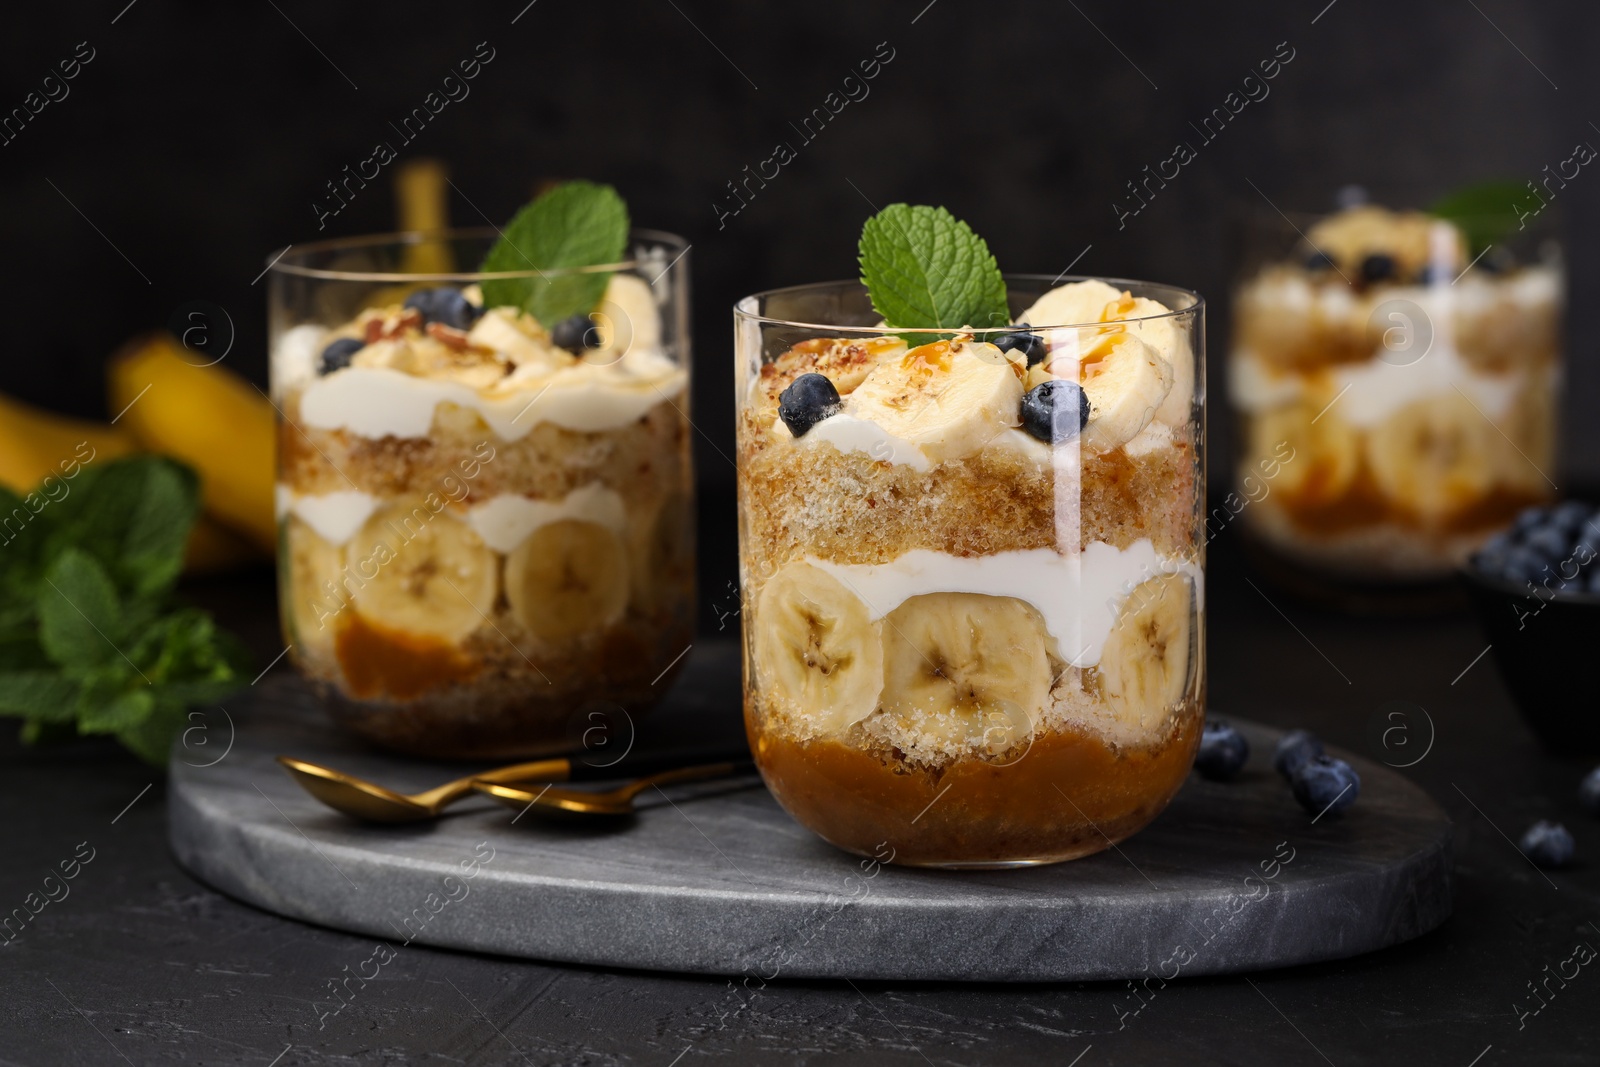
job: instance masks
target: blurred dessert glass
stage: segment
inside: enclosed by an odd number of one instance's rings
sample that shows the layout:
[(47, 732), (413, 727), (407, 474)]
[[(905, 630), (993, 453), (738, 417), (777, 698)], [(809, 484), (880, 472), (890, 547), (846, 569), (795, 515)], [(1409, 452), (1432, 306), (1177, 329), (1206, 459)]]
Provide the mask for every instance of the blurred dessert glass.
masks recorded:
[[(688, 410), (687, 258), (680, 237), (635, 231), (626, 262), (563, 271), (474, 273), (456, 265), (481, 263), (497, 231), (360, 238), (295, 247), (273, 264), (269, 321), (272, 398), (280, 413), (278, 494), (280, 609), (291, 657), (340, 721), (380, 745), (433, 756), (494, 757), (562, 749), (591, 710), (642, 712), (667, 688), (667, 674), (690, 641), (693, 609), (692, 494)], [(527, 277), (557, 287), (579, 275), (605, 275), (604, 296), (592, 312), (545, 325), (513, 305), (482, 308), (482, 282)]]
[(1562, 266), (1556, 246), (1533, 230), (1487, 241), (1473, 217), (1447, 218), (1362, 204), (1318, 220), (1263, 215), (1252, 227), (1247, 278), (1236, 292), (1228, 386), (1238, 441), (1236, 485), (1219, 523), (1237, 513), (1271, 573), (1296, 588), (1357, 607), (1414, 597), (1448, 577), (1483, 540), (1526, 506), (1551, 496), (1561, 362)]
[(860, 283), (828, 283), (755, 294), (735, 306), (739, 499), (746, 725), (759, 767), (776, 798), (801, 823), (841, 848), (880, 860), (941, 867), (1007, 867), (1066, 860), (1098, 851), (1138, 831), (1162, 810), (1188, 774), (1201, 731), (1203, 683), (1203, 304), (1194, 293), (1142, 282), (1006, 277), (1013, 326), (946, 333), (885, 329)]

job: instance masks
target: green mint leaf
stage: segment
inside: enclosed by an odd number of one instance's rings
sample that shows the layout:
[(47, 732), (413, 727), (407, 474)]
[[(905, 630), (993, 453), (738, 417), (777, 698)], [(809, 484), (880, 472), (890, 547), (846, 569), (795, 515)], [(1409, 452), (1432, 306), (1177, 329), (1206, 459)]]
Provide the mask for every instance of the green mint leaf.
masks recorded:
[(82, 734), (118, 734), (142, 725), (156, 708), (156, 698), (151, 687), (140, 685), (80, 707), (77, 723)]
[[(859, 241), (860, 280), (867, 288), (873, 305), (889, 327), (952, 329), (967, 326), (982, 328), (1009, 324), (1005, 283), (992, 254), (981, 237), (943, 208), (918, 205), (892, 204), (865, 221)], [(933, 338), (921, 337), (911, 343), (922, 343)]]
[(551, 272), (548, 277), (490, 280), (482, 284), (485, 306), (517, 306), (531, 313), (546, 329), (573, 315), (592, 311), (603, 297), (610, 273), (561, 273), (566, 269), (617, 263), (623, 259), (629, 230), (627, 205), (611, 186), (572, 180), (547, 191), (517, 213), (486, 257), (480, 269), (485, 273), (535, 270)]
[(1523, 214), (1528, 213), (1530, 205), (1524, 203), (1531, 198), (1526, 187), (1515, 182), (1502, 180), (1480, 183), (1455, 190), (1435, 202), (1429, 209), (1430, 214), (1454, 223), (1464, 232), (1469, 246), (1468, 255), (1473, 258), (1492, 245), (1507, 239), (1519, 226), (1518, 206), (1523, 204)]
[[(48, 536), (55, 526), (56, 508), (43, 492), (20, 495), (0, 486), (0, 616), (20, 601), (32, 604), (34, 586), (39, 582)], [(52, 486), (53, 493), (61, 491)]]
[(17, 716), (44, 722), (69, 722), (73, 720), (79, 694), (79, 684), (57, 673), (44, 671), (0, 671), (0, 715)]
[(172, 739), (183, 727), (188, 706), (214, 703), (249, 680), (248, 653), (203, 611), (169, 608), (169, 595), (179, 573), (186, 539), (199, 507), (197, 480), (190, 470), (169, 460), (145, 456), (95, 464), (66, 483), (68, 490), (43, 502), (0, 491), (0, 508), (26, 510), (5, 527), (6, 511), (0, 511), (0, 714), (24, 718), (23, 741), (48, 740), (77, 733), (114, 735), (130, 750), (153, 764), (164, 765)]
[(189, 723), (186, 703), (169, 693), (164, 686), (148, 691), (153, 698), (149, 713), (141, 720), (117, 731), (118, 740), (134, 754), (153, 766), (165, 767), (168, 763), (174, 739)]
[(162, 617), (147, 627), (132, 655), (152, 684), (165, 686), (189, 703), (209, 702), (220, 698), (237, 687), (249, 669), (249, 656), (238, 643), (218, 627), (210, 616), (198, 609), (184, 608)]
[(59, 554), (44, 575), (45, 581), (38, 594), (39, 634), (41, 646), (54, 662), (66, 668), (88, 668), (121, 656), (113, 643), (121, 632), (120, 602), (111, 579), (95, 559), (79, 548), (69, 546)]
[(170, 589), (180, 574), (187, 535), (200, 510), (198, 480), (191, 470), (166, 458), (134, 455), (81, 472), (71, 493), (59, 502), (58, 528), (52, 538), (52, 548), (75, 544), (95, 557), (106, 568), (120, 592), (133, 597), (156, 596)]

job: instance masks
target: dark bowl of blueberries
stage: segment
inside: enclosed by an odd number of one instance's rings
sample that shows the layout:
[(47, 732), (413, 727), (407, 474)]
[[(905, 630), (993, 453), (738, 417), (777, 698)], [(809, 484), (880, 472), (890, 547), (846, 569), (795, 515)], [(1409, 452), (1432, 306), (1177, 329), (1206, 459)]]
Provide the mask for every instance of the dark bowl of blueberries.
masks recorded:
[(1546, 744), (1565, 753), (1600, 753), (1600, 717), (1579, 696), (1600, 646), (1600, 509), (1571, 499), (1552, 507), (1531, 507), (1520, 514), (1511, 528), (1490, 539), (1462, 568), (1469, 594), (1506, 684), (1525, 719)]

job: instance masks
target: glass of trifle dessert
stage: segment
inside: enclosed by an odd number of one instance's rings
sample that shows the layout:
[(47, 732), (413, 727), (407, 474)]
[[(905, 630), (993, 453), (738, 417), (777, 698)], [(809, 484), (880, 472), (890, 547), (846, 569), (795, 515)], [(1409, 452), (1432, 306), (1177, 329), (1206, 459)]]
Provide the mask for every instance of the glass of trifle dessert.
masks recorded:
[(1515, 211), (1518, 189), (1490, 186), (1460, 191), (1426, 211), (1398, 211), (1358, 202), (1326, 217), (1298, 221), (1272, 213), (1255, 221), (1247, 277), (1235, 296), (1228, 385), (1240, 448), (1230, 512), (1238, 512), (1262, 563), (1284, 582), (1303, 591), (1358, 607), (1423, 603), (1490, 534), (1510, 522), (1521, 509), (1551, 496), (1561, 360), (1563, 271), (1556, 245)]
[(1203, 724), (1203, 303), (1194, 292), (1137, 282), (1001, 274), (982, 240), (942, 209), (894, 204), (865, 223), (860, 244), (861, 281), (809, 285), (749, 295), (735, 306), (739, 516), (746, 726), (757, 763), (773, 795), (800, 822), (836, 846), (883, 861), (934, 867), (1010, 867), (1066, 860), (1102, 850), (1148, 824), (1187, 777)]
[(270, 312), (272, 398), (280, 413), (278, 494), (280, 608), (290, 654), (339, 721), (382, 746), (443, 758), (537, 754), (569, 746), (591, 713), (644, 712), (663, 691), (690, 640), (693, 609), (693, 531), (688, 409), (687, 248), (675, 235), (630, 229), (626, 207), (611, 187), (572, 181), (548, 190), (501, 229), (361, 238), (294, 247), (273, 264)]

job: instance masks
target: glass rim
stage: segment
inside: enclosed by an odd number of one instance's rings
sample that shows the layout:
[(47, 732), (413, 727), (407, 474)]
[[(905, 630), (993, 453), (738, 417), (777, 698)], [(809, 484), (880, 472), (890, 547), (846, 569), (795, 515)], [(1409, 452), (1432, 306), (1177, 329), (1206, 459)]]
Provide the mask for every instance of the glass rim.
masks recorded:
[[(863, 290), (866, 286), (858, 279), (841, 279), (831, 281), (808, 283), (759, 291), (741, 298), (732, 306), (736, 320), (771, 326), (876, 336), (902, 336), (908, 333), (991, 335), (1016, 332), (1021, 324), (987, 327), (934, 327), (900, 328), (885, 326), (847, 326), (838, 324), (805, 322), (764, 315), (746, 309), (747, 303), (774, 296), (852, 287)], [(1099, 281), (1116, 286), (1125, 291), (1132, 286), (1165, 291), (1182, 296), (1190, 301), (1187, 305), (1158, 314), (1132, 316), (1114, 321), (1118, 323), (1150, 322), (1202, 313), (1205, 307), (1205, 298), (1196, 291), (1168, 284), (1105, 276), (1064, 274), (1051, 276), (1040, 273), (1002, 273), (1006, 281), (1043, 281), (1048, 290), (1070, 282)], [(1028, 323), (1027, 330), (1032, 331), (1102, 327), (1108, 323), (1096, 322), (1045, 324)]]
[[(490, 280), (539, 278), (615, 272), (635, 268), (640, 264), (636, 258), (605, 264), (542, 270), (484, 272), (475, 270), (431, 272), (337, 270), (307, 266), (293, 260), (320, 253), (397, 246), (419, 245), (432, 241), (500, 237), (504, 232), (492, 226), (462, 227), (431, 231), (401, 231), (328, 239), (290, 246), (268, 258), (266, 272), (326, 280), (394, 283), (417, 281), (450, 281), (472, 283)], [(636, 227), (629, 232), (629, 240), (652, 241), (678, 251), (669, 268), (692, 247), (685, 238), (667, 231)]]

